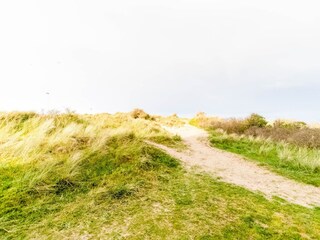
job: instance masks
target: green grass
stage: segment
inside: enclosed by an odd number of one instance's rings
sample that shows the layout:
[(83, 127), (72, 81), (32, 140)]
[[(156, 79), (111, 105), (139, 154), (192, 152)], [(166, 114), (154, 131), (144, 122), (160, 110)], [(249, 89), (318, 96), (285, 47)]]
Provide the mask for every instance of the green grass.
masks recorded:
[[(209, 176), (192, 172), (185, 172), (177, 161), (155, 149), (142, 144), (138, 149), (139, 153), (148, 159), (141, 162), (137, 160), (120, 164), (111, 163), (115, 161), (107, 155), (90, 156), (91, 162), (83, 166), (84, 173), (77, 186), (70, 186), (64, 182), (60, 184), (50, 192), (30, 193), (30, 189), (25, 189), (23, 195), (20, 188), (18, 205), (14, 208), (6, 206), (6, 211), (1, 213), (0, 230), (1, 239), (79, 239), (86, 236), (95, 239), (231, 239), (247, 239), (249, 235), (254, 239), (302, 239), (308, 237), (315, 239), (320, 238), (320, 209), (313, 210), (288, 204), (276, 199), (269, 201), (263, 197), (238, 187), (219, 182)], [(132, 145), (139, 144), (132, 142), (128, 147), (138, 147)], [(1, 209), (6, 204), (2, 201)]]
[(25, 213), (14, 213), (7, 222), (2, 219), (1, 224), (3, 230), (0, 236), (4, 239), (77, 239), (88, 237), (96, 239), (248, 239), (248, 235), (253, 239), (300, 239), (307, 238), (318, 239), (320, 235), (320, 209), (313, 210), (287, 204), (279, 200), (268, 201), (264, 197), (250, 192), (241, 188), (222, 183), (209, 176), (183, 171), (176, 161), (156, 150), (149, 149), (156, 158), (151, 164), (158, 165), (142, 172), (134, 167), (122, 166), (111, 174), (107, 174), (93, 187), (89, 190), (75, 192), (70, 189), (66, 189), (63, 194), (53, 193), (45, 198), (35, 199), (20, 209)]
[(282, 143), (278, 143), (267, 140), (250, 138), (242, 136), (230, 135), (225, 134), (213, 131), (211, 134), (210, 141), (213, 146), (217, 148), (239, 154), (249, 159), (257, 162), (275, 172), (284, 176), (298, 181), (316, 186), (320, 186), (320, 170), (318, 165), (319, 163), (319, 150), (301, 148)]
[(179, 162), (166, 154), (146, 144), (145, 140), (155, 138), (168, 145), (180, 144), (179, 139), (161, 131), (154, 122), (129, 118), (125, 115), (117, 116), (109, 116), (105, 115), (89, 116), (74, 115), (70, 116), (31, 116), (22, 118), (16, 113), (0, 125), (0, 239), (249, 239), (320, 239), (320, 209), (309, 209), (287, 203), (280, 199), (267, 200), (262, 196), (232, 185), (220, 182), (209, 175), (183, 169)]

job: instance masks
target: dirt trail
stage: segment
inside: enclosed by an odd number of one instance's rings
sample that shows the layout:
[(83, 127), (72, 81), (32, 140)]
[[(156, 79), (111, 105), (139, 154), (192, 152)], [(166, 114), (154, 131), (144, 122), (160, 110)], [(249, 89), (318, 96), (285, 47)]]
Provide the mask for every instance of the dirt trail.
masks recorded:
[(180, 135), (188, 146), (188, 150), (179, 152), (179, 151), (154, 143), (149, 143), (165, 151), (174, 157), (179, 159), (189, 166), (200, 166), (204, 171), (212, 173), (223, 181), (244, 187), (255, 192), (260, 192), (269, 197), (277, 196), (293, 203), (308, 207), (320, 206), (320, 188), (315, 187), (310, 185), (302, 184), (278, 175), (264, 168), (259, 166), (254, 163), (243, 159), (237, 155), (216, 149), (209, 146), (208, 139), (208, 135), (205, 131), (189, 125), (185, 125), (184, 127), (176, 128), (163, 127), (167, 130), (172, 133)]

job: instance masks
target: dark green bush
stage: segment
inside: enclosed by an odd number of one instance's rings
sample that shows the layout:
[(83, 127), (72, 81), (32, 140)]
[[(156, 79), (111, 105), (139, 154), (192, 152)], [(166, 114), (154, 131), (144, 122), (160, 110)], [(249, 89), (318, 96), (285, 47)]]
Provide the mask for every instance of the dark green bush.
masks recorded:
[(264, 117), (260, 115), (254, 113), (249, 116), (249, 117), (245, 119), (245, 123), (247, 128), (253, 127), (257, 127), (261, 128), (266, 126), (268, 123)]

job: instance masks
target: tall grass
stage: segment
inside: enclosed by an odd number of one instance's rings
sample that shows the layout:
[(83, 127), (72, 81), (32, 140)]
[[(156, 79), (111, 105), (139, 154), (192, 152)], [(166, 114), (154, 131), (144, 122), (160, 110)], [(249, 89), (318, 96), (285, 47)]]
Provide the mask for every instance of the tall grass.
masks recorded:
[[(259, 153), (265, 154), (273, 150), (275, 150), (281, 161), (285, 162), (289, 162), (300, 167), (307, 168), (313, 171), (318, 172), (320, 169), (320, 149), (312, 149), (304, 147), (300, 147), (284, 142), (285, 141), (279, 142), (274, 142), (271, 138), (265, 139), (265, 138), (241, 135), (242, 136), (232, 135), (231, 136), (233, 139), (241, 141), (248, 139), (252, 143), (256, 142), (260, 144)], [(228, 138), (227, 134), (225, 137)]]
[(249, 235), (256, 239), (297, 239), (306, 237), (316, 239), (320, 237), (320, 215), (318, 211), (288, 204), (277, 200), (269, 201), (263, 197), (240, 188), (220, 182), (210, 176), (184, 171), (178, 161), (145, 143), (149, 139), (178, 148), (181, 144), (179, 137), (170, 135), (161, 129), (158, 122), (163, 120), (143, 118), (121, 113), (114, 115), (102, 114), (96, 115), (58, 114), (40, 115), (32, 113), (1, 114), (0, 127), (0, 239), (236, 239), (246, 239)]
[(191, 120), (191, 123), (198, 126), (206, 129), (212, 132), (211, 140), (212, 144), (223, 149), (238, 153), (266, 164), (279, 173), (294, 179), (319, 186), (320, 184), (320, 129), (312, 128), (308, 127), (305, 123), (301, 122), (277, 120), (273, 123), (268, 123), (261, 115), (253, 114), (244, 119), (223, 119), (208, 117), (202, 113)]
[[(136, 181), (140, 181), (145, 172), (160, 165), (156, 161), (164, 161), (163, 164), (169, 167), (177, 167), (177, 162), (150, 148), (143, 141), (147, 139), (157, 140), (161, 137), (161, 143), (173, 146), (180, 144), (180, 139), (175, 138), (166, 132), (155, 122), (148, 121), (144, 119), (134, 119), (128, 114), (106, 115), (108, 114), (92, 115), (60, 114), (42, 115), (31, 113), (11, 113), (9, 114), (1, 114), (0, 119), (0, 232), (1, 235), (1, 226), (11, 232), (21, 231), (25, 225), (43, 219), (46, 214), (56, 212), (65, 204), (71, 201), (80, 194), (85, 194), (93, 187), (104, 183), (105, 177), (113, 174), (118, 169), (122, 169), (127, 176), (133, 179), (127, 181), (122, 177), (123, 182), (118, 182), (113, 186), (109, 180), (109, 196), (117, 198), (130, 194), (140, 188)], [(131, 170), (136, 174), (128, 172), (125, 166), (132, 166), (134, 162), (137, 166)]]
[(320, 186), (320, 149), (315, 148), (301, 147), (282, 141), (275, 141), (270, 138), (266, 139), (262, 137), (258, 137), (233, 134), (228, 134), (222, 131), (212, 131), (210, 140), (213, 145), (219, 148), (240, 154), (251, 159), (262, 163), (269, 167), (276, 172), (299, 181), (318, 186)]

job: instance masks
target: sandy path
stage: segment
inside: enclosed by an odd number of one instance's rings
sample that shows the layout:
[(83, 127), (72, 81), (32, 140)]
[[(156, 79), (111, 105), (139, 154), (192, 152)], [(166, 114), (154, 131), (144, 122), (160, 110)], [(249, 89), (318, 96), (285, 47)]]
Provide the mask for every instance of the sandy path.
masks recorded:
[(302, 184), (278, 175), (264, 168), (259, 166), (252, 162), (245, 160), (234, 154), (226, 152), (210, 147), (208, 141), (208, 134), (203, 130), (188, 125), (178, 128), (171, 128), (165, 127), (169, 132), (180, 135), (185, 142), (189, 147), (189, 149), (181, 152), (155, 143), (149, 143), (165, 151), (174, 157), (179, 159), (189, 166), (200, 166), (204, 171), (212, 173), (221, 179), (222, 181), (238, 185), (246, 188), (255, 192), (260, 192), (269, 197), (277, 196), (293, 203), (308, 207), (316, 206), (320, 206), (320, 188), (315, 187), (310, 185)]

